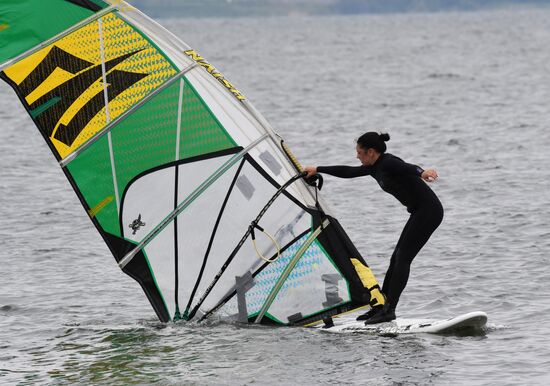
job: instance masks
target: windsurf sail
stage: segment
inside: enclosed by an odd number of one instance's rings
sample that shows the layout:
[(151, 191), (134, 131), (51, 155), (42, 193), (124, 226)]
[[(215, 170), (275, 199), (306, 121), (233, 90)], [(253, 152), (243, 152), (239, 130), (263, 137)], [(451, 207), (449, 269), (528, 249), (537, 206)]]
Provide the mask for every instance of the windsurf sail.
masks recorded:
[(300, 165), (275, 131), (233, 84), (200, 54), (128, 3), (111, 0), (7, 0), (0, 3), (0, 77), (12, 86), (53, 153), (88, 214), (122, 270), (140, 284), (161, 321), (201, 320), (214, 314), (247, 322), (304, 325), (362, 306), (380, 304), (384, 301), (375, 277), (347, 235), (317, 195), (316, 188), (302, 179)]

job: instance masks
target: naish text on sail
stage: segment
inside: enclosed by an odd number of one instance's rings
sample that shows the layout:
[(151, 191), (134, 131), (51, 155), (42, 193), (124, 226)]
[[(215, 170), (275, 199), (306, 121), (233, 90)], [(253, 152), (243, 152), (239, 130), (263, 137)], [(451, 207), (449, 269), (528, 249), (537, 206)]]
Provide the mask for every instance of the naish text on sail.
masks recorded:
[(184, 53), (187, 55), (197, 63), (203, 67), (215, 78), (223, 85), (232, 93), (234, 94), (237, 99), (242, 100), (246, 99), (244, 95), (237, 89), (213, 66), (209, 63), (193, 49), (184, 51)]

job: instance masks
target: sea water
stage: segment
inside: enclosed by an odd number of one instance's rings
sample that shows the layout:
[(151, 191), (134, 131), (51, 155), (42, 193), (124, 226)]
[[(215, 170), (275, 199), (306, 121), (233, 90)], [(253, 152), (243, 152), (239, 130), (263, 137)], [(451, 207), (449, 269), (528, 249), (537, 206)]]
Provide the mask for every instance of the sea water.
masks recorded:
[[(363, 334), (336, 335), (300, 328), (249, 327), (230, 324), (160, 324), (137, 283), (121, 272), (72, 191), (57, 163), (12, 91), (3, 83), (0, 90), (0, 384), (91, 384), (120, 385), (145, 384), (204, 385), (296, 384), (439, 385), (546, 385), (550, 380), (550, 267), (550, 167), (550, 10), (512, 10), (488, 12), (233, 19), (168, 19), (160, 22), (200, 52), (244, 93), (280, 133), (304, 165), (356, 164), (354, 140), (365, 131), (376, 129), (390, 132), (389, 151), (409, 162), (437, 169), (441, 179), (431, 185), (445, 206), (445, 220), (414, 261), (411, 276), (398, 309), (398, 317), (444, 318), (479, 309), (489, 314), (489, 326), (485, 334), (467, 336), (404, 335), (390, 338)], [(326, 177), (322, 193), (333, 211), (381, 281), (408, 213), (394, 198), (384, 193), (370, 177), (348, 180)]]

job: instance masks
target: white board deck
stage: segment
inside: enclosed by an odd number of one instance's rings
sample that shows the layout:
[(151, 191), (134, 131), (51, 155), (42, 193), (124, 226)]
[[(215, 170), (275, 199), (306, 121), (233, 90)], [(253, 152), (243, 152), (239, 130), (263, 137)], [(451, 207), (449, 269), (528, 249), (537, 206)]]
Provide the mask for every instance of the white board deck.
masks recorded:
[(355, 321), (355, 314), (338, 317), (333, 319), (334, 326), (330, 327), (325, 327), (322, 323), (312, 327), (328, 332), (337, 333), (347, 333), (362, 332), (386, 335), (417, 333), (429, 333), (440, 334), (455, 333), (466, 330), (481, 331), (486, 324), (488, 318), (486, 313), (481, 311), (475, 311), (451, 318), (442, 320), (416, 319), (397, 318), (396, 320), (389, 322), (371, 325), (365, 325), (363, 321)]

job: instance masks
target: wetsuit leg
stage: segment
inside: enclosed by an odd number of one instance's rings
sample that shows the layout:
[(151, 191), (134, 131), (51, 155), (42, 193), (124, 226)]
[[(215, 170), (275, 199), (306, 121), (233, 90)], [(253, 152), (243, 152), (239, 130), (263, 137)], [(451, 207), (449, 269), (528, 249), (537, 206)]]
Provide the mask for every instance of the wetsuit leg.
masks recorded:
[(388, 268), (384, 278), (382, 289), (382, 293), (387, 294), (388, 292), (396, 260), (396, 253), (400, 246), (402, 241), (407, 233), (409, 227), (412, 222), (410, 216), (409, 219), (405, 225), (404, 229), (403, 229), (396, 245), (392, 254)]
[(440, 204), (438, 205), (422, 208), (414, 212), (410, 217), (402, 233), (391, 258), (389, 267), (384, 280), (383, 288), (383, 292), (387, 297), (389, 304), (389, 309), (395, 310), (402, 292), (406, 286), (409, 276), (411, 263), (421, 249), (441, 222), (443, 217), (443, 210)]

